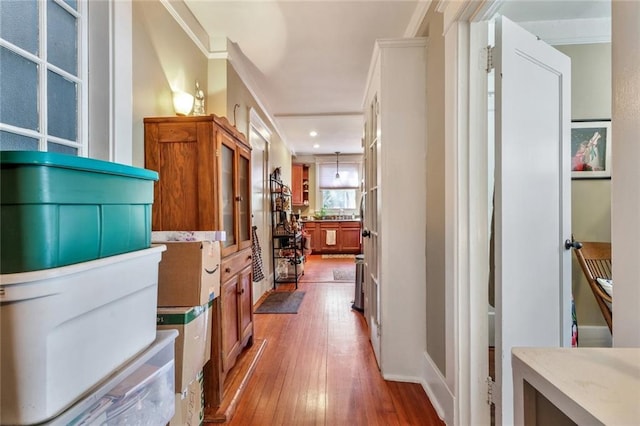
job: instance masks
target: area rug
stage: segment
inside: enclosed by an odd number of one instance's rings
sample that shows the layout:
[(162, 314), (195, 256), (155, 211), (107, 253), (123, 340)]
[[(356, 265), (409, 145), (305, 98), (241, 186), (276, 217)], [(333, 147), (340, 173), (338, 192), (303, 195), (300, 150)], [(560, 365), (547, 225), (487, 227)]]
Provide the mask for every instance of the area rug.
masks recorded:
[(354, 266), (350, 268), (345, 268), (333, 269), (333, 275), (334, 281), (349, 281), (354, 282), (355, 280), (355, 266)]
[(323, 254), (320, 256), (324, 259), (337, 258), (355, 258), (355, 255), (353, 254)]
[(281, 291), (276, 292), (271, 292), (254, 312), (255, 314), (295, 314), (297, 313), (305, 293), (302, 291), (289, 292)]

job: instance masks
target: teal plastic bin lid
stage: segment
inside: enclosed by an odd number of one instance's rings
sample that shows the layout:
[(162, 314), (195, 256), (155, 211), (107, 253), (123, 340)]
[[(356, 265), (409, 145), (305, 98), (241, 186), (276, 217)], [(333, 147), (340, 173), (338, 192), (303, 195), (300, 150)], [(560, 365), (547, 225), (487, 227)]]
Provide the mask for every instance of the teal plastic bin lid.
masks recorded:
[(140, 179), (158, 181), (158, 173), (154, 171), (116, 163), (100, 160), (63, 154), (38, 151), (0, 151), (0, 167), (33, 166), (45, 166), (71, 169), (96, 173), (100, 173), (130, 177)]

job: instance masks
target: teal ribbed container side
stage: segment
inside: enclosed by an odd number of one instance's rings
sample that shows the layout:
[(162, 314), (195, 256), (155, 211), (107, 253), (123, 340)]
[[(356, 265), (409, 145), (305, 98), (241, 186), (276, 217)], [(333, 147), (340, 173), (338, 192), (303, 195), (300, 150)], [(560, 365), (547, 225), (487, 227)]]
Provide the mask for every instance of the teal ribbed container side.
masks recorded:
[(53, 268), (143, 249), (150, 247), (151, 239), (151, 206), (153, 202), (153, 185), (158, 176), (156, 172), (104, 161), (42, 152), (16, 151), (8, 152), (0, 152), (0, 273), (5, 274)]

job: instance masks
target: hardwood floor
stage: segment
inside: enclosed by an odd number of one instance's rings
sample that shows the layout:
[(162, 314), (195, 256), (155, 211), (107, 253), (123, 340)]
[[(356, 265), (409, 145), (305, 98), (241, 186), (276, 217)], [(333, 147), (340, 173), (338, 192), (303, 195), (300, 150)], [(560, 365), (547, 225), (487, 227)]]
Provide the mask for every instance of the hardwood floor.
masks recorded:
[[(351, 309), (354, 293), (354, 282), (333, 282), (332, 269), (340, 267), (356, 267), (353, 259), (322, 259), (317, 255), (312, 255), (305, 265), (305, 274), (298, 289), (307, 293), (297, 314), (254, 314), (255, 337), (267, 342), (243, 393), (237, 404), (234, 416), (227, 424), (234, 425), (443, 425), (420, 384), (390, 382), (382, 380), (367, 335), (366, 324), (363, 315)], [(280, 285), (277, 291), (293, 291), (293, 286)]]

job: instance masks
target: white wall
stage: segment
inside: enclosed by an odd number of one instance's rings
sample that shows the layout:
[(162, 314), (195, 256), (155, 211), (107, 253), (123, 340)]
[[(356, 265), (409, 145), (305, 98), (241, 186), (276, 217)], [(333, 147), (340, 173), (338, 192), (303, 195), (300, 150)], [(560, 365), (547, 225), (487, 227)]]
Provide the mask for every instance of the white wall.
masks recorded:
[(133, 59), (133, 165), (144, 166), (144, 117), (165, 116), (174, 116), (172, 93), (175, 89), (193, 93), (197, 79), (206, 93), (207, 71), (207, 58), (182, 29), (163, 5), (157, 1), (135, 1), (133, 5), (133, 49), (135, 53)]
[(446, 375), (445, 312), (446, 307), (445, 298), (445, 142), (445, 87), (443, 83), (445, 79), (444, 57), (445, 53), (445, 42), (443, 34), (443, 14), (434, 14), (429, 26), (427, 57), (427, 148), (426, 183), (427, 203), (425, 207), (426, 217), (426, 272), (427, 352), (442, 374)]
[(640, 192), (637, 187), (640, 180), (640, 82), (640, 2), (628, 1), (612, 1), (612, 89), (613, 97), (612, 110), (614, 146), (613, 154), (612, 179), (614, 185), (612, 189), (612, 255), (615, 260), (613, 267), (613, 277), (615, 282), (613, 298), (614, 319), (613, 324), (613, 334), (614, 346), (623, 347), (640, 347), (640, 245)]

